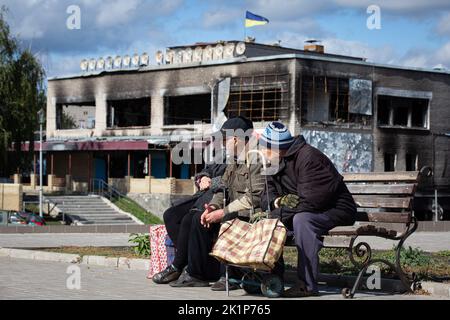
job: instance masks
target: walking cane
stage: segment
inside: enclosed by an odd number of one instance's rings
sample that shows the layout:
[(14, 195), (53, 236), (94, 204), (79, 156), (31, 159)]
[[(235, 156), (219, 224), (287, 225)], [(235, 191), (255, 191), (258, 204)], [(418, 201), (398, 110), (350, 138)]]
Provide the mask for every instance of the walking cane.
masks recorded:
[[(251, 209), (250, 219), (252, 219), (254, 215), (255, 212), (253, 196), (253, 192), (251, 176), (250, 169), (250, 162), (249, 155), (253, 153), (255, 153), (261, 156), (264, 171), (268, 170), (267, 169), (267, 163), (266, 159), (264, 155), (261, 151), (257, 150), (251, 150), (246, 153), (246, 164), (249, 171), (249, 187), (250, 191)], [(229, 289), (229, 282), (228, 284), (229, 279), (228, 264), (225, 264), (225, 266), (226, 290), (228, 298), (230, 296)], [(268, 207), (268, 212), (270, 212), (270, 206), (268, 184), (267, 175), (264, 175), (266, 192)], [(226, 199), (225, 188), (224, 190), (224, 209), (226, 205)]]
[[(250, 161), (249, 156), (250, 154), (255, 153), (261, 157), (262, 159), (262, 163), (264, 171), (267, 171), (267, 162), (266, 158), (263, 153), (259, 150), (251, 150), (247, 152), (246, 157), (247, 166), (249, 170), (249, 185), (251, 197), (251, 206), (252, 206), (250, 219), (252, 220), (253, 219), (254, 211), (255, 211), (253, 198), (253, 193), (251, 176), (250, 169)], [(267, 206), (268, 214), (271, 210), (270, 209), (270, 205), (269, 192), (268, 185), (267, 174), (264, 175), (266, 192), (267, 202)]]

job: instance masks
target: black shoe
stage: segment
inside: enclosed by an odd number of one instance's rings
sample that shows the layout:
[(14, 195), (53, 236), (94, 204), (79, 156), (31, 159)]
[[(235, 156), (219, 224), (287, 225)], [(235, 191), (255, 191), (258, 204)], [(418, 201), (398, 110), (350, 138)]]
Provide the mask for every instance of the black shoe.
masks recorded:
[(175, 266), (171, 265), (166, 268), (166, 269), (159, 273), (155, 275), (152, 279), (156, 284), (168, 284), (173, 281), (177, 280), (180, 277), (181, 273)]
[[(211, 290), (214, 291), (226, 291), (226, 279), (225, 277), (221, 277), (220, 280), (219, 280), (212, 285)], [(229, 290), (231, 291), (240, 289), (239, 285), (238, 285), (234, 283), (230, 283), (230, 279), (229, 282)]]
[(294, 285), (294, 286), (287, 290), (285, 290), (282, 296), (286, 298), (299, 298), (308, 297), (319, 296), (319, 292), (308, 291), (305, 284), (301, 281), (300, 282)]
[(187, 271), (185, 270), (178, 279), (178, 280), (174, 281), (169, 284), (172, 287), (178, 288), (185, 287), (208, 287), (210, 286), (209, 282), (197, 279), (189, 275)]

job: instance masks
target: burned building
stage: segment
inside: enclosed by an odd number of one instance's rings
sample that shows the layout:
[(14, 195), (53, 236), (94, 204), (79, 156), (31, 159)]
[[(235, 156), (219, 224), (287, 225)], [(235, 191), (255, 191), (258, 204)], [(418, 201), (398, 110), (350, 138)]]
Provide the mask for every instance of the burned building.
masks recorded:
[[(431, 209), (436, 189), (438, 193), (439, 205), (446, 211), (444, 218), (449, 219), (450, 176), (450, 73), (444, 70), (428, 70), (370, 63), (366, 59), (323, 53), (323, 47), (314, 46), (301, 50), (247, 42), (230, 41), (225, 43), (206, 43), (169, 48), (164, 58), (159, 52), (157, 65), (144, 65), (116, 62), (121, 68), (115, 68), (116, 61), (110, 57), (102, 68), (84, 66), (85, 71), (77, 76), (49, 78), (48, 87), (46, 159), (46, 173), (62, 183), (80, 183), (88, 186), (93, 178), (114, 183), (114, 179), (143, 179), (149, 176), (159, 179), (171, 177), (183, 180), (190, 179), (200, 167), (196, 165), (172, 165), (170, 148), (181, 139), (184, 132), (200, 135), (217, 129), (226, 117), (242, 115), (252, 119), (258, 128), (263, 128), (268, 121), (281, 120), (296, 134), (303, 134), (309, 142), (329, 156), (340, 172), (401, 171), (416, 171), (427, 165), (433, 169), (433, 177), (423, 183), (418, 195), (424, 214)], [(64, 115), (68, 108), (79, 110), (74, 113), (86, 117), (85, 121), (77, 120), (85, 125), (65, 127)]]

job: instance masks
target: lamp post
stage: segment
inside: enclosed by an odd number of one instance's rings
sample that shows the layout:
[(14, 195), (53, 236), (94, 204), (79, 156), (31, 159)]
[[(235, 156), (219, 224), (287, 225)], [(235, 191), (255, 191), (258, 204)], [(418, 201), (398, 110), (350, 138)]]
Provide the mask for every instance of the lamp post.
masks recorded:
[(40, 109), (38, 113), (40, 128), (40, 141), (39, 162), (39, 209), (40, 217), (43, 217), (43, 134), (44, 114), (44, 110)]

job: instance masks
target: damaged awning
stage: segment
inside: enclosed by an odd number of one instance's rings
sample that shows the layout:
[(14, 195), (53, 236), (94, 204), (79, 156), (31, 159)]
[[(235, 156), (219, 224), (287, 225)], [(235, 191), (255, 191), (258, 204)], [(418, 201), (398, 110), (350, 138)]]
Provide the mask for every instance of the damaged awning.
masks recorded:
[[(70, 141), (66, 142), (43, 142), (43, 151), (49, 152), (50, 151), (99, 151), (133, 151), (148, 150), (149, 146), (149, 141)], [(22, 151), (29, 151), (30, 147), (30, 143), (26, 143), (22, 145)], [(34, 150), (36, 151), (40, 150), (40, 143), (35, 141), (34, 146)]]

